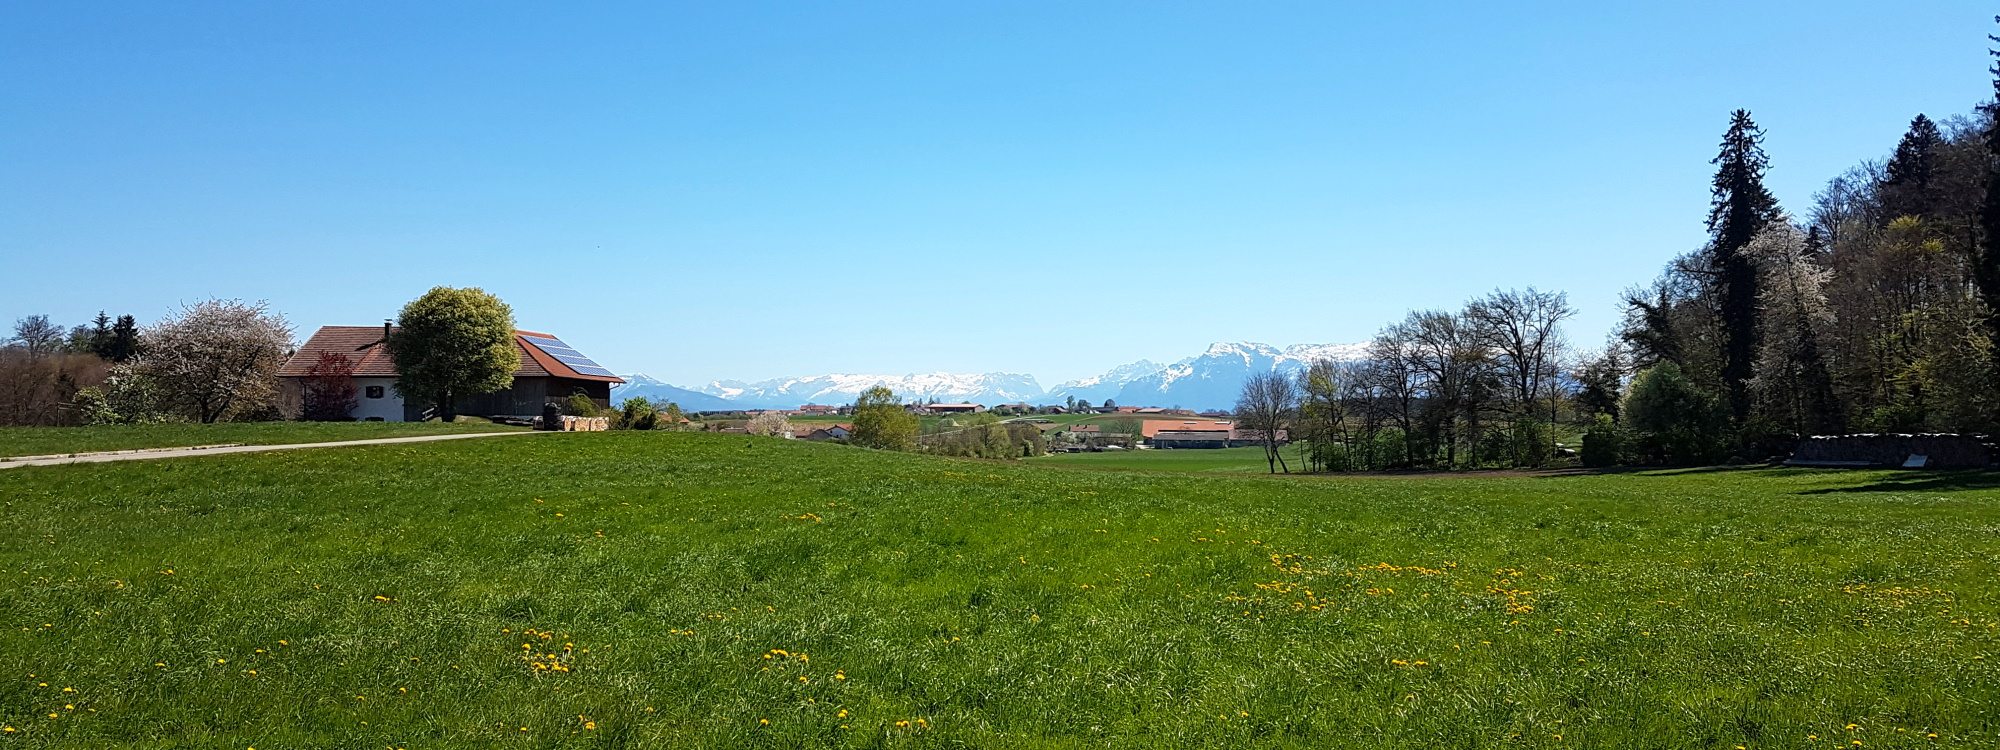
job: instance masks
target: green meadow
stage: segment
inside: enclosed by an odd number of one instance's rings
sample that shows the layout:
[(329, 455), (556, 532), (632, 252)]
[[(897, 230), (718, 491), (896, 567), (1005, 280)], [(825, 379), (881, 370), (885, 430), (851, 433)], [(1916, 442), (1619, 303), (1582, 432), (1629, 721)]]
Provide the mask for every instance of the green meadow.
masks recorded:
[(1985, 474), (1723, 470), (1542, 477), (1268, 477), (1256, 474), (1081, 470), (1045, 463), (963, 461), (745, 436), (689, 433), (573, 433), (476, 440), (0, 470), (0, 746), (28, 748), (698, 748), (702, 747), (1847, 748), (1996, 747), (2000, 731), (2000, 481)]
[[(1096, 452), (1060, 453), (1027, 460), (1032, 464), (1077, 467), (1137, 469), (1141, 470), (1252, 473), (1266, 473), (1268, 469), (1263, 447), (1238, 447), (1214, 449), (1152, 449)], [(1287, 447), (1284, 454), (1294, 470), (1300, 470), (1299, 450)]]

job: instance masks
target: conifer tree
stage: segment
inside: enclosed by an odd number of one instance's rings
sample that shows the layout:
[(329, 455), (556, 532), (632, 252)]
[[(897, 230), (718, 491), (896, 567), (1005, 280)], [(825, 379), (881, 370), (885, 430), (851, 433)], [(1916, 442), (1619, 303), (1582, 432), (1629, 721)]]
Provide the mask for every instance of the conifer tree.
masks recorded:
[(1727, 387), (1731, 410), (1739, 422), (1747, 415), (1750, 399), (1747, 391), (1757, 347), (1758, 267), (1745, 249), (1767, 224), (1782, 217), (1776, 201), (1761, 182), (1769, 162), (1760, 145), (1764, 135), (1746, 110), (1736, 110), (1714, 163), (1718, 166), (1712, 189), (1712, 207), (1707, 223), (1712, 237), (1706, 252), (1711, 278), (1717, 297), (1723, 347), (1722, 379)]
[(139, 352), (138, 329), (135, 317), (129, 314), (119, 316), (113, 325), (109, 342), (105, 350), (100, 356), (113, 362), (123, 363), (132, 359)]
[(1918, 114), (1912, 122), (1886, 167), (1881, 193), (1884, 210), (1884, 223), (1905, 216), (1928, 218), (1934, 214), (1937, 201), (1935, 178), (1939, 150), (1945, 141), (1936, 124), (1923, 114)]
[[(1989, 69), (1994, 76), (1995, 102), (1988, 104), (1989, 116), (1984, 141), (1986, 153), (1986, 180), (1984, 196), (1979, 215), (1982, 238), (1979, 244), (1973, 275), (1985, 313), (1986, 333), (2000, 351), (2000, 313), (2000, 282), (2000, 64)], [(2000, 59), (2000, 50), (1990, 50), (1990, 54)], [(2000, 36), (1988, 35), (1990, 40), (2000, 43)], [(1996, 23), (2000, 23), (2000, 16), (1995, 16)]]

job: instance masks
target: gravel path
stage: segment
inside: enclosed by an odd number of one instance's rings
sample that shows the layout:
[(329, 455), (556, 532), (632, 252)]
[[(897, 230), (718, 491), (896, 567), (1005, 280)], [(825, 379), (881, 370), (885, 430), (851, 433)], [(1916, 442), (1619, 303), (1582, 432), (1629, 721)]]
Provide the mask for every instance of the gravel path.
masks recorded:
[(434, 435), (312, 443), (271, 445), (234, 445), (147, 449), (13, 458), (0, 458), (0, 469), (34, 466), (158, 459), (270, 451), (368, 445), (410, 443), (516, 435), (538, 434), (534, 431), (508, 431), (504, 432)]

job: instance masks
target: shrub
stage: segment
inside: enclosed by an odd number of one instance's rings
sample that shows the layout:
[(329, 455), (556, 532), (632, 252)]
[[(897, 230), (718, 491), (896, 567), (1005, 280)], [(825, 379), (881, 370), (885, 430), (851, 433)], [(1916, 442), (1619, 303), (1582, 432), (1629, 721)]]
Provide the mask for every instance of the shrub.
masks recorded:
[(1633, 379), (1624, 400), (1622, 410), (1628, 419), (1626, 423), (1636, 434), (1634, 453), (1645, 462), (1678, 465), (1711, 463), (1721, 459), (1726, 441), (1727, 415), (1719, 397), (1693, 382), (1674, 362), (1668, 361), (1638, 373)]
[(618, 422), (621, 429), (642, 430), (656, 430), (659, 415), (650, 401), (639, 397), (631, 397), (622, 402)]
[(321, 352), (301, 382), (302, 418), (306, 421), (353, 421), (352, 413), (358, 402), (352, 375), (356, 365), (349, 357), (333, 352)]
[(0, 347), (0, 424), (11, 425), (50, 426), (77, 424), (80, 416), (69, 405), (81, 390), (102, 383), (106, 376), (107, 364), (94, 356), (58, 353), (37, 354), (25, 347)]
[(1596, 416), (1593, 426), (1584, 434), (1580, 461), (1587, 467), (1605, 467), (1618, 465), (1622, 460), (1625, 447), (1625, 435), (1609, 414), (1600, 413)]

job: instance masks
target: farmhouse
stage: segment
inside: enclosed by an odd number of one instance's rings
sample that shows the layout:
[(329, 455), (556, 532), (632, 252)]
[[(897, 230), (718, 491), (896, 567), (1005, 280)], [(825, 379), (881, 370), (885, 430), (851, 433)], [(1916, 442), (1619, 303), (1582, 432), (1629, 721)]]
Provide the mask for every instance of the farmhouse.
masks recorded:
[[(350, 416), (361, 421), (422, 421), (430, 405), (422, 403), (406, 403), (394, 388), (398, 375), (384, 341), (395, 329), (387, 324), (380, 326), (321, 326), (278, 371), (281, 388), (281, 407), (290, 417), (299, 415), (303, 383), (324, 353), (343, 357), (353, 364), (352, 377), (358, 403)], [(487, 394), (468, 394), (455, 399), (456, 413), (475, 416), (535, 416), (541, 414), (544, 403), (561, 401), (581, 392), (600, 408), (610, 408), (610, 387), (625, 382), (551, 334), (517, 330), (513, 341), (521, 357), (510, 388)]]

